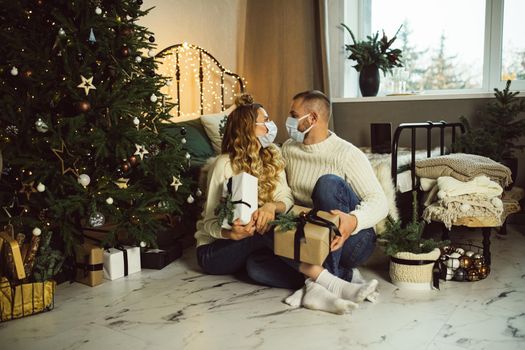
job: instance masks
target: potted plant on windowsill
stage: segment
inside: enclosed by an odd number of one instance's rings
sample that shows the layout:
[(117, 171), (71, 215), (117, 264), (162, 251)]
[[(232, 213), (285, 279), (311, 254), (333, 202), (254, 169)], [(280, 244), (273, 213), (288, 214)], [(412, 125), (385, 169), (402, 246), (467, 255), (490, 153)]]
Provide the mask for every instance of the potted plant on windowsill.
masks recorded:
[(342, 23), (341, 24), (349, 33), (354, 44), (346, 44), (345, 49), (348, 54), (348, 59), (358, 62), (353, 66), (359, 73), (359, 83), (362, 96), (376, 96), (379, 89), (380, 79), (379, 70), (382, 70), (385, 75), (395, 67), (404, 67), (401, 61), (402, 53), (400, 49), (392, 49), (391, 46), (396, 39), (398, 33), (402, 26), (398, 30), (392, 39), (388, 39), (384, 31), (380, 40), (378, 31), (374, 36), (367, 36), (366, 40), (358, 42), (349, 27)]
[(436, 262), (439, 258), (441, 254), (440, 247), (447, 245), (449, 241), (438, 241), (431, 239), (423, 239), (422, 235), (425, 225), (425, 221), (419, 220), (417, 198), (417, 191), (412, 192), (413, 198), (412, 207), (413, 211), (412, 220), (407, 225), (403, 227), (400, 221), (395, 221), (389, 215), (386, 225), (386, 230), (381, 236), (380, 242), (384, 246), (386, 254), (391, 257), (389, 274), (393, 284), (402, 289), (425, 290), (431, 290), (433, 286), (437, 286), (439, 275), (436, 270), (437, 269)]
[(473, 128), (465, 117), (460, 117), (460, 121), (465, 125), (466, 133), (461, 136), (455, 146), (455, 149), (460, 150), (466, 153), (481, 155), (490, 158), (507, 166), (511, 169), (513, 183), (516, 180), (518, 167), (517, 159), (515, 155), (515, 151), (522, 151), (525, 147), (525, 145), (517, 143), (525, 136), (525, 118), (520, 118), (519, 115), (525, 113), (525, 99), (517, 97), (518, 91), (514, 92), (510, 92), (511, 80), (508, 80), (504, 89), (502, 90), (495, 88), (495, 102), (491, 102), (487, 104), (486, 113), (479, 113), (479, 117), (476, 121), (478, 126)]

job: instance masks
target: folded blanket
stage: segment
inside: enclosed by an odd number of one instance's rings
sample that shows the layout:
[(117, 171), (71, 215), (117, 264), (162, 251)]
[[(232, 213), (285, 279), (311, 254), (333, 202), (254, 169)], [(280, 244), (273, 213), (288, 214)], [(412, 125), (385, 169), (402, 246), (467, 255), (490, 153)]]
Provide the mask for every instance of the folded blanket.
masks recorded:
[(423, 212), (423, 219), (429, 222), (432, 220), (438, 220), (444, 223), (447, 228), (450, 229), (453, 222), (460, 218), (467, 217), (485, 217), (494, 218), (498, 221), (501, 221), (501, 216), (503, 212), (503, 203), (498, 197), (489, 198), (483, 195), (469, 194), (451, 197), (446, 197), (431, 205), (425, 208)]
[(460, 181), (450, 176), (442, 176), (437, 179), (437, 183), (439, 190), (437, 194), (438, 198), (442, 199), (446, 197), (451, 197), (469, 194), (476, 194), (490, 198), (500, 196), (503, 191), (502, 187), (497, 183), (491, 180), (487, 177), (483, 175), (477, 177), (472, 180), (465, 182)]
[(485, 175), (494, 181), (498, 182), (503, 188), (512, 183), (511, 176), (511, 172), (509, 168), (486, 157), (476, 155), (459, 153), (440, 156), (416, 161), (416, 175), (420, 177), (432, 178), (436, 179), (442, 176), (450, 176), (464, 182), (471, 180), (477, 176), (481, 175)]

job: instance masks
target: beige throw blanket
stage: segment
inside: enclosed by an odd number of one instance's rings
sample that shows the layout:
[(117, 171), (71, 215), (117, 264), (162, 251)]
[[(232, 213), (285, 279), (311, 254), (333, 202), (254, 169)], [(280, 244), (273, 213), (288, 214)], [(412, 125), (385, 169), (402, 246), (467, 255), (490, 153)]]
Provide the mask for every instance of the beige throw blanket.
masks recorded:
[(455, 153), (416, 161), (416, 175), (420, 177), (431, 178), (436, 179), (442, 176), (450, 176), (464, 182), (468, 181), (480, 175), (485, 175), (497, 182), (503, 187), (505, 187), (512, 183), (511, 176), (511, 172), (509, 168), (486, 157), (471, 154)]

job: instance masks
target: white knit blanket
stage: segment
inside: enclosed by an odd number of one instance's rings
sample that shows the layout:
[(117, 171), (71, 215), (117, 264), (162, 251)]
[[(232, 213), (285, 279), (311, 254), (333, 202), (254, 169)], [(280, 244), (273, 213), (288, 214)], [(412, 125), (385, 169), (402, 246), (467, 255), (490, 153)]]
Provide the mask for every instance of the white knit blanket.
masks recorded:
[(442, 176), (437, 179), (437, 185), (439, 189), (437, 195), (440, 200), (446, 197), (450, 197), (459, 196), (467, 194), (476, 194), (488, 197), (489, 198), (500, 196), (503, 191), (502, 187), (497, 183), (491, 180), (486, 176), (483, 175), (466, 182), (461, 181), (449, 176)]
[(461, 196), (446, 197), (427, 207), (425, 209), (423, 213), (423, 219), (429, 222), (432, 220), (438, 220), (443, 222), (448, 229), (451, 229), (453, 222), (464, 217), (489, 217), (496, 218), (496, 220), (501, 220), (501, 216), (503, 212), (503, 205), (501, 199), (496, 197), (490, 198), (484, 195), (472, 194), (459, 195)]

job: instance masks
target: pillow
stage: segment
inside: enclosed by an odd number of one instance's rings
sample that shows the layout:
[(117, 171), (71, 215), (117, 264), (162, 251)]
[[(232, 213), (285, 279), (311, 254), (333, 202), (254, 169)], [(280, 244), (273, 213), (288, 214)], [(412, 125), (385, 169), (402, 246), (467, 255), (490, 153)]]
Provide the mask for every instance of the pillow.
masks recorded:
[(222, 137), (219, 132), (220, 127), (221, 123), (226, 117), (225, 112), (219, 113), (206, 115), (202, 115), (200, 118), (202, 124), (207, 135), (211, 141), (212, 146), (216, 154), (220, 154), (221, 152)]
[(173, 136), (178, 136), (182, 127), (184, 127), (186, 131), (185, 137), (186, 141), (185, 148), (192, 157), (192, 163), (196, 162), (199, 164), (203, 163), (209, 158), (215, 155), (211, 142), (206, 133), (199, 119), (195, 119), (177, 123), (166, 130), (168, 134), (174, 132)]

